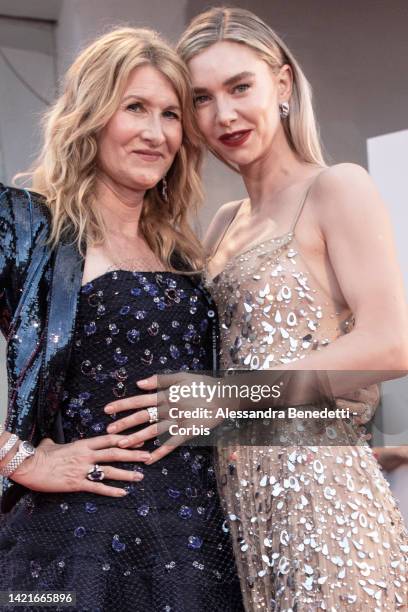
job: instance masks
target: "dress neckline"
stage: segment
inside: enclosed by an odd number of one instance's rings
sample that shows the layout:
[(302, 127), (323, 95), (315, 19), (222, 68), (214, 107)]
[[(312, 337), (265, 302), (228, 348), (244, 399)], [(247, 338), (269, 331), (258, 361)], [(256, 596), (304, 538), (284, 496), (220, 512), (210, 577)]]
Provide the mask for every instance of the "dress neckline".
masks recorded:
[(293, 240), (294, 234), (293, 230), (280, 235), (272, 237), (266, 238), (261, 241), (255, 243), (246, 249), (235, 254), (227, 261), (223, 269), (217, 274), (214, 277), (210, 278), (206, 275), (207, 279), (209, 283), (213, 283), (217, 278), (221, 277), (228, 268), (232, 266), (235, 261), (239, 258), (260, 247), (266, 243), (275, 242), (282, 242), (277, 246), (282, 246), (290, 243)]
[(121, 269), (115, 269), (113, 270), (109, 270), (102, 274), (95, 277), (89, 281), (81, 285), (81, 290), (96, 282), (98, 282), (108, 276), (114, 274), (129, 274), (134, 277), (137, 275), (145, 275), (152, 274), (150, 275), (165, 274), (169, 274), (178, 275), (179, 273), (174, 271), (164, 270), (149, 271), (139, 270), (134, 271)]
[[(276, 241), (281, 241), (284, 245), (286, 237), (288, 243), (290, 243), (294, 236), (296, 227), (312, 187), (317, 179), (324, 171), (324, 169), (315, 176), (313, 178), (306, 189), (300, 201), (289, 230), (285, 233), (270, 238), (266, 238), (253, 244), (246, 249), (235, 254), (227, 261), (223, 269), (216, 275), (210, 279), (206, 273), (206, 277), (209, 283), (213, 283), (218, 278), (235, 262), (237, 258), (242, 256), (255, 249), (265, 243)], [(220, 245), (224, 239), (227, 232), (237, 216), (247, 198), (242, 200), (239, 205), (235, 210), (216, 244), (215, 248), (207, 261), (210, 261), (214, 257), (218, 250)]]

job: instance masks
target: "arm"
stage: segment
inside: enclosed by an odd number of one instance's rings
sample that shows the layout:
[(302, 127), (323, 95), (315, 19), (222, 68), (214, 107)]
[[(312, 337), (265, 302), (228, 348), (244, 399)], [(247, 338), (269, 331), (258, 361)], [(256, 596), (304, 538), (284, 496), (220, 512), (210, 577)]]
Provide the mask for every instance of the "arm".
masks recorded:
[[(371, 179), (365, 170), (352, 164), (341, 164), (330, 169), (317, 180), (313, 190), (313, 200), (330, 261), (346, 302), (355, 316), (355, 326), (351, 332), (341, 337), (321, 351), (315, 351), (302, 359), (280, 367), (280, 370), (347, 370), (355, 372), (353, 379), (354, 389), (405, 375), (408, 369), (408, 319), (402, 279), (397, 260), (390, 221), (384, 205)], [(336, 375), (335, 395), (349, 391), (342, 386), (341, 377)]]
[(12, 227), (12, 209), (10, 205), (9, 194), (7, 189), (4, 185), (0, 183), (0, 329), (5, 336), (7, 336), (14, 307), (10, 283), (11, 277), (12, 264), (15, 257), (15, 253), (12, 238), (13, 234)]
[(5, 336), (9, 336), (9, 326), (12, 318), (20, 301), (27, 274), (36, 246), (40, 245), (46, 241), (49, 222), (49, 213), (40, 194), (31, 193), (25, 190), (7, 187), (0, 183), (0, 329)]

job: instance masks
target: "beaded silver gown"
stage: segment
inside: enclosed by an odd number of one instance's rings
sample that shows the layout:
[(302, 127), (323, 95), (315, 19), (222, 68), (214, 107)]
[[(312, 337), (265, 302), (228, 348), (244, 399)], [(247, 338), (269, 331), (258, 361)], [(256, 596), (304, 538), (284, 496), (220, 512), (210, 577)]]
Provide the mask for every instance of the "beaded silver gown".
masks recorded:
[[(408, 609), (407, 583), (408, 535), (396, 503), (368, 444), (308, 446), (304, 439), (299, 443), (282, 446), (239, 446), (236, 460), (231, 464), (230, 454), (234, 448), (222, 443), (218, 449), (217, 475), (220, 491), (228, 517), (246, 611), (314, 612), (320, 610), (335, 612), (377, 612)], [(304, 357), (313, 350), (320, 350), (351, 329), (353, 322), (352, 312), (339, 308), (308, 268), (296, 238), (296, 225), (307, 197), (305, 197), (287, 234), (255, 244), (232, 259), (220, 274), (207, 282), (219, 311), (221, 330), (221, 368), (226, 369), (269, 369)]]

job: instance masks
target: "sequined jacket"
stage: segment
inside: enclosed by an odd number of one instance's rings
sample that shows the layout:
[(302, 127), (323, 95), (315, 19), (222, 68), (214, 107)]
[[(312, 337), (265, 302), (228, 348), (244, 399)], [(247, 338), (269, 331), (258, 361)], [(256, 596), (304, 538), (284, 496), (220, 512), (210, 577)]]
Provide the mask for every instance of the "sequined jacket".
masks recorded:
[[(7, 430), (36, 445), (45, 437), (50, 437), (57, 443), (63, 443), (64, 439), (59, 404), (69, 360), (75, 324), (77, 305), (83, 273), (83, 259), (72, 241), (61, 242), (55, 249), (50, 249), (47, 240), (50, 230), (50, 213), (41, 196), (25, 190), (6, 187), (0, 183), (0, 328), (7, 341), (8, 403), (6, 423)], [(0, 512), (8, 512), (28, 489), (4, 478)], [(213, 354), (215, 368), (218, 354), (218, 338), (213, 334)], [(210, 307), (215, 310), (212, 299), (207, 295)], [(219, 322), (214, 321), (214, 330)]]
[[(6, 187), (0, 183), (0, 328), (7, 341), (7, 369), (9, 386), (6, 429), (31, 442), (36, 446), (43, 437), (51, 437), (55, 442), (62, 443), (64, 439), (58, 407), (68, 361), (75, 322), (77, 302), (82, 278), (83, 260), (75, 246), (71, 243), (62, 243), (52, 251), (47, 244), (50, 228), (50, 218), (48, 209), (40, 196), (27, 191)], [(6, 513), (26, 491), (24, 487), (4, 478), (1, 511)]]

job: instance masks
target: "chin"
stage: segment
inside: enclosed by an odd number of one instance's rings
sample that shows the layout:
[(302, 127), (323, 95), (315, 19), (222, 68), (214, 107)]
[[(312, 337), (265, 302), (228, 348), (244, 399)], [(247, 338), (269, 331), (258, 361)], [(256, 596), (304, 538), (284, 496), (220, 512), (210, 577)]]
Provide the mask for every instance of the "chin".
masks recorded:
[(228, 156), (220, 153), (221, 157), (230, 163), (242, 167), (246, 166), (250, 164), (256, 160), (256, 156), (248, 152), (240, 151), (236, 151), (235, 154), (228, 153), (230, 154)]
[(162, 177), (160, 176), (153, 176), (155, 177), (149, 176), (150, 177), (143, 176), (145, 177), (137, 177), (133, 182), (135, 189), (140, 190), (146, 190), (146, 191), (153, 188), (158, 184)]

